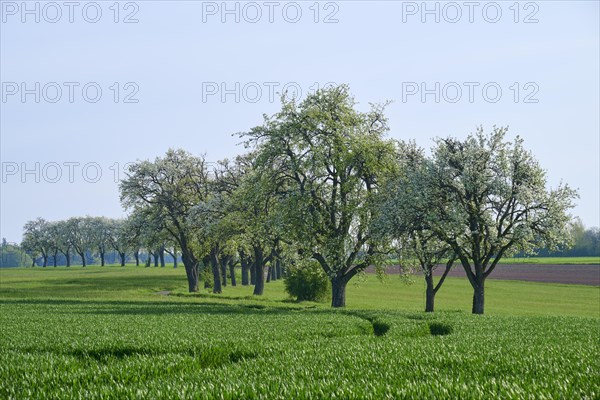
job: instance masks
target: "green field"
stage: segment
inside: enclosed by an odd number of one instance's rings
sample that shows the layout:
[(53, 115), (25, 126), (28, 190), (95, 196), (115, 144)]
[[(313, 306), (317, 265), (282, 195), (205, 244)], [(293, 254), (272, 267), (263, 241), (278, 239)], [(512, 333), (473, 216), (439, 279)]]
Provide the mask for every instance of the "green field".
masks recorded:
[[(499, 262), (499, 264), (508, 265), (520, 264), (543, 265), (600, 265), (600, 257), (596, 257), (590, 256), (592, 257), (526, 257), (502, 258)], [(398, 264), (398, 259), (391, 260), (391, 264)], [(448, 261), (447, 260), (443, 260), (442, 264)], [(414, 262), (414, 260), (410, 262)]]
[(264, 297), (252, 297), (252, 287), (225, 287), (223, 295), (187, 294), (183, 268), (83, 267), (0, 270), (0, 398), (249, 398), (349, 398), (525, 398), (600, 398), (600, 287), (489, 280), (486, 286), (486, 316), (470, 315), (470, 291), (465, 279), (449, 278), (436, 299), (438, 312), (432, 315), (421, 312), (424, 301), (422, 278), (407, 286), (396, 276), (390, 276), (382, 283), (370, 274), (348, 285), (347, 310), (332, 310), (323, 303), (295, 303), (285, 295), (281, 281), (266, 284)]
[(500, 261), (500, 264), (544, 264), (567, 265), (580, 265), (584, 264), (589, 265), (589, 264), (594, 265), (600, 264), (600, 257), (518, 257), (516, 258), (505, 258)]

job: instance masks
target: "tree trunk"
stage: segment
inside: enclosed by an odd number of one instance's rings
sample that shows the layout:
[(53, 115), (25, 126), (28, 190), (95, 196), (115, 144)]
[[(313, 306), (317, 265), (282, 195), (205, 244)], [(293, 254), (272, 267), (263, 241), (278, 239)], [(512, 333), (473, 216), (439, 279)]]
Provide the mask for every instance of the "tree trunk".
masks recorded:
[(242, 286), (248, 286), (249, 284), (249, 271), (247, 259), (243, 256), (240, 257), (241, 268), (241, 272)]
[(231, 285), (235, 287), (236, 286), (235, 267), (235, 263), (233, 259), (234, 258), (230, 258), (228, 265), (229, 265), (230, 277), (231, 281)]
[(173, 264), (173, 268), (177, 268), (178, 266), (178, 260), (177, 251), (175, 247), (173, 250), (173, 255), (172, 255), (174, 259)]
[(165, 259), (164, 255), (165, 251), (164, 252), (164, 247), (161, 247), (161, 249), (159, 251), (160, 266), (164, 268), (165, 266)]
[(270, 265), (267, 269), (266, 283), (267, 282), (268, 284), (271, 280), (272, 271), (272, 267)]
[(79, 254), (82, 259), (82, 267), (86, 267), (87, 266), (86, 262), (85, 253), (79, 253)]
[(264, 291), (264, 261), (263, 252), (260, 247), (254, 247), (254, 260), (255, 278), (255, 282), (253, 294), (256, 295), (263, 295)]
[(53, 255), (53, 266), (56, 267), (57, 267), (57, 261), (58, 251), (55, 251)]
[(198, 284), (199, 278), (199, 267), (198, 262), (194, 259), (192, 255), (184, 251), (182, 254), (182, 259), (186, 272), (188, 283), (188, 287), (189, 293), (198, 292), (199, 290)]
[(472, 311), (473, 314), (484, 314), (484, 282), (485, 282), (483, 277), (476, 277), (476, 284), (474, 288)]
[(157, 250), (153, 253), (152, 253), (154, 260), (154, 267), (158, 267), (159, 265), (159, 251)]
[(48, 256), (45, 253), (43, 256), (43, 267), (46, 267), (47, 265)]
[(139, 250), (136, 250), (134, 253), (135, 263), (136, 261), (136, 266), (139, 266), (140, 262), (139, 255)]
[(66, 253), (65, 252), (66, 262), (66, 267), (70, 267), (71, 263), (70, 251), (68, 249)]
[(105, 251), (100, 250), (99, 252), (101, 259), (101, 266), (105, 266)]
[(36, 264), (35, 257), (32, 257), (33, 262), (32, 260), (32, 267), (31, 265), (32, 268), (35, 267)]
[(255, 274), (255, 281), (253, 294), (256, 295), (263, 295), (264, 291), (264, 264), (263, 266), (261, 261), (259, 264), (258, 259), (255, 263), (254, 267), (255, 271), (254, 276)]
[(210, 281), (207, 276), (206, 272), (209, 267), (211, 264), (211, 256), (209, 255), (204, 257), (202, 261), (203, 267), (202, 271), (203, 273), (202, 278), (204, 282), (204, 288), (209, 290), (210, 286)]
[(345, 307), (345, 303), (346, 291), (347, 280), (342, 276), (337, 276), (331, 280), (332, 288), (332, 301), (331, 306), (336, 308), (341, 307)]
[(220, 268), (221, 272), (222, 282), (223, 287), (226, 287), (227, 285), (227, 258), (226, 256), (222, 256), (220, 262)]
[(188, 283), (188, 289), (190, 293), (197, 292), (199, 291), (198, 285), (198, 281), (199, 275), (198, 265), (185, 265), (184, 263), (185, 266)]
[(126, 256), (125, 252), (119, 252), (119, 256), (121, 261), (121, 264), (120, 264), (123, 268), (125, 265), (125, 256)]
[(431, 270), (425, 274), (426, 288), (426, 301), (425, 312), (434, 312), (434, 305), (435, 293), (433, 281), (433, 275)]
[(218, 294), (222, 293), (221, 281), (219, 267), (219, 261), (217, 258), (216, 250), (212, 250), (211, 253), (211, 263), (213, 275), (213, 293), (217, 293)]
[(275, 267), (276, 273), (276, 279), (281, 279), (282, 277), (282, 272), (281, 259), (278, 257), (276, 260), (276, 265), (275, 263), (276, 269)]
[(255, 285), (256, 283), (256, 269), (254, 265), (254, 263), (253, 262), (250, 266), (249, 270), (250, 272), (250, 283), (251, 285)]

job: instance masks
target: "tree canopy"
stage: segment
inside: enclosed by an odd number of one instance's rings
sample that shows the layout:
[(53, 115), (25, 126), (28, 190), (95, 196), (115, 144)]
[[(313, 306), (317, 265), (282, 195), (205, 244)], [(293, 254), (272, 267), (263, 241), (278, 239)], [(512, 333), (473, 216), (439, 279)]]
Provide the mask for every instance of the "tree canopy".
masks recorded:
[[(195, 156), (183, 150), (169, 149), (164, 156), (131, 164), (119, 187), (122, 206), (130, 212), (128, 219), (120, 221), (97, 217), (73, 217), (66, 221), (48, 222), (40, 218), (25, 224), (23, 246), (35, 260), (40, 256), (46, 266), (49, 255), (63, 254), (68, 266), (73, 252), (80, 256), (84, 267), (91, 253), (99, 254), (103, 266), (106, 251), (114, 248), (124, 266), (127, 251), (133, 253), (139, 265), (139, 252), (143, 248), (164, 266), (164, 251), (172, 255), (176, 266), (178, 250), (185, 268), (190, 292), (199, 291), (200, 269), (213, 271), (212, 291), (220, 294), (228, 276), (235, 285), (235, 263), (242, 265), (242, 284), (247, 284), (250, 270), (255, 295), (263, 294), (265, 268), (269, 268), (266, 280), (279, 278), (283, 259), (296, 269), (317, 263), (331, 283), (331, 306), (345, 307), (347, 282), (368, 267), (382, 268), (390, 262), (392, 250), (399, 250), (418, 262), (427, 282), (427, 311), (433, 311), (433, 299), (454, 261), (460, 262), (474, 291), (472, 312), (484, 312), (484, 282), (505, 255), (532, 254), (542, 249), (549, 251), (569, 247), (571, 239), (597, 246), (597, 231), (586, 232), (568, 213), (578, 193), (566, 185), (548, 189), (546, 174), (520, 137), (507, 141), (507, 128), (494, 128), (487, 135), (481, 127), (464, 139), (438, 137), (430, 156), (411, 142), (387, 139), (389, 128), (385, 112), (386, 104), (371, 104), (368, 110), (362, 112), (345, 85), (319, 90), (301, 102), (283, 97), (280, 111), (265, 117), (262, 124), (240, 134), (249, 152), (209, 166), (204, 156)], [(439, 263), (447, 264), (443, 276), (435, 285), (431, 274)]]
[(370, 112), (358, 112), (346, 85), (319, 91), (300, 103), (282, 98), (282, 110), (271, 117), (265, 117), (265, 122), (244, 135), (248, 144), (256, 149), (258, 168), (269, 175), (268, 183), (277, 183), (278, 209), (286, 232), (301, 253), (316, 260), (332, 281), (332, 307), (345, 306), (345, 288), (349, 280), (371, 264), (381, 264), (381, 243), (372, 240), (371, 222), (376, 212), (375, 201), (381, 182), (396, 169), (394, 141), (384, 139), (388, 127), (383, 106), (372, 106)]

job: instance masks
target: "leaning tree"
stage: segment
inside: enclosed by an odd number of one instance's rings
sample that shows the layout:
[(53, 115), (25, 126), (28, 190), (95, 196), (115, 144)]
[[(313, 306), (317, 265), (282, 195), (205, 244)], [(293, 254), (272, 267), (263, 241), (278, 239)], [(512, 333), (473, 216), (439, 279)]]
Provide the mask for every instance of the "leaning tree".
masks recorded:
[(154, 162), (148, 161), (141, 161), (131, 165), (128, 172), (128, 176), (120, 182), (120, 195), (122, 204), (127, 208), (134, 209), (145, 209), (154, 216), (161, 219), (164, 223), (164, 228), (177, 244), (182, 254), (182, 260), (185, 267), (188, 282), (189, 292), (198, 292), (199, 264), (199, 257), (194, 251), (194, 226), (187, 221), (192, 208), (207, 197), (209, 189), (207, 185), (209, 178), (204, 157), (195, 157), (181, 149), (175, 150), (169, 149), (163, 158), (157, 157)]

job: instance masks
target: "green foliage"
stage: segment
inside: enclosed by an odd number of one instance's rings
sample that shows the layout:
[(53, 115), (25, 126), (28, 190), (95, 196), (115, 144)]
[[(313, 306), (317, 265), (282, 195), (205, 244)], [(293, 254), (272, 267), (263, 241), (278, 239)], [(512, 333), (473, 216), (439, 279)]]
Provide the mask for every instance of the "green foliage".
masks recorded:
[(209, 288), (212, 289), (214, 284), (213, 279), (213, 274), (211, 270), (211, 266), (210, 265), (206, 265), (201, 268), (200, 273), (200, 281), (203, 285), (205, 288)]
[(383, 242), (372, 240), (371, 224), (376, 210), (374, 206), (381, 182), (395, 171), (396, 143), (385, 138), (388, 128), (384, 111), (385, 105), (372, 107), (368, 112), (360, 112), (346, 85), (316, 91), (300, 103), (283, 98), (281, 111), (270, 117), (265, 117), (264, 124), (243, 135), (247, 138), (247, 144), (256, 148), (257, 168), (267, 177), (265, 182), (278, 184), (272, 195), (277, 196), (279, 204), (275, 211), (286, 234), (286, 239), (317, 261), (332, 281), (347, 282), (357, 273), (370, 265), (379, 264)]
[(28, 267), (32, 265), (32, 260), (30, 256), (19, 246), (15, 244), (10, 244), (3, 240), (0, 249), (0, 268), (21, 267)]
[[(147, 246), (164, 245), (167, 240), (177, 245), (180, 250), (187, 275), (189, 292), (198, 292), (198, 266), (203, 254), (198, 251), (201, 246), (196, 224), (190, 219), (196, 206), (207, 199), (210, 192), (209, 175), (204, 157), (194, 156), (183, 150), (168, 149), (164, 157), (158, 157), (153, 161), (141, 161), (130, 165), (127, 178), (121, 181), (119, 186), (121, 203), (125, 207), (143, 215), (144, 225), (146, 230), (142, 229), (141, 243)], [(148, 231), (156, 233), (153, 235), (143, 235)]]
[(297, 265), (292, 265), (288, 267), (284, 281), (285, 290), (289, 295), (294, 297), (299, 301), (322, 301), (326, 299), (329, 289), (329, 279), (318, 263), (308, 261)]
[(49, 224), (45, 219), (37, 217), (39, 218), (27, 222), (24, 226), (23, 240), (21, 244), (21, 247), (30, 254), (32, 259), (35, 260), (38, 256), (42, 257), (44, 265), (45, 267), (50, 248)]
[[(188, 220), (195, 206), (205, 200), (210, 191), (208, 183), (209, 178), (206, 163), (203, 157), (196, 157), (180, 149), (176, 150), (169, 149), (163, 157), (158, 157), (153, 161), (141, 161), (130, 165), (127, 178), (121, 181), (119, 188), (121, 202), (124, 207), (133, 210), (141, 220), (143, 244), (150, 245), (156, 245), (163, 242), (166, 236), (178, 244), (184, 254), (184, 264), (192, 266), (197, 264), (198, 255), (193, 252), (192, 244), (196, 238), (195, 232), (196, 226)], [(155, 235), (148, 235), (152, 230)]]
[[(577, 192), (565, 184), (553, 189), (547, 189), (545, 172), (531, 153), (523, 148), (523, 139), (518, 137), (512, 142), (505, 140), (507, 128), (495, 128), (487, 136), (481, 128), (462, 142), (452, 138), (440, 140), (435, 150), (432, 168), (433, 178), (441, 183), (433, 185), (433, 193), (442, 195), (446, 202), (446, 208), (437, 208), (434, 215), (438, 220), (435, 224), (441, 235), (450, 243), (457, 243), (462, 254), (471, 259), (479, 252), (481, 257), (472, 261), (486, 267), (488, 258), (493, 262), (503, 256), (520, 251), (530, 253), (544, 246), (553, 250), (569, 241), (568, 227), (571, 218), (568, 212), (577, 196)], [(442, 229), (444, 223), (448, 224)]]
[(464, 140), (453, 138), (438, 139), (430, 159), (417, 155), (412, 163), (407, 162), (395, 185), (397, 189), (385, 198), (383, 215), (390, 217), (382, 225), (396, 237), (408, 233), (429, 231), (459, 259), (474, 290), (472, 312), (484, 313), (484, 281), (503, 257), (519, 253), (530, 254), (541, 248), (555, 249), (568, 244), (570, 236), (568, 230), (571, 217), (568, 213), (578, 193), (567, 185), (561, 185), (553, 189), (546, 188), (546, 174), (532, 154), (524, 148), (522, 139), (518, 137), (511, 141), (506, 140), (507, 128), (495, 128), (487, 135), (481, 127)]
[(572, 247), (559, 249), (558, 251), (550, 251), (547, 249), (543, 249), (537, 253), (541, 256), (562, 257), (589, 257), (591, 256), (600, 257), (600, 230), (598, 227), (586, 228), (583, 223), (579, 218), (575, 218), (571, 223), (569, 229), (569, 235), (571, 239)]
[(600, 256), (598, 257), (523, 257), (505, 258), (500, 261), (501, 264), (537, 264), (560, 265), (589, 265), (600, 264)]

